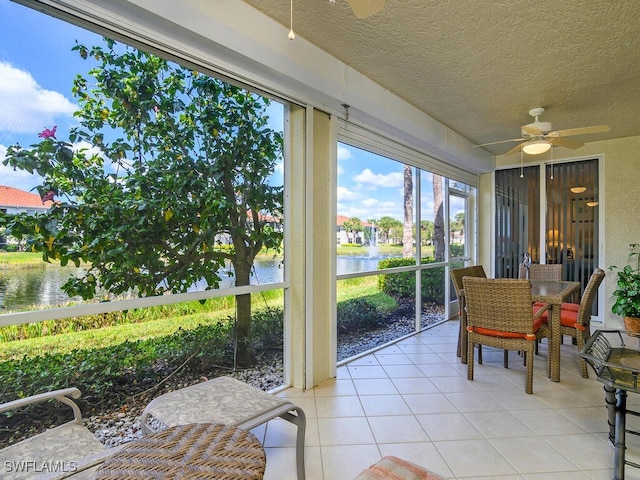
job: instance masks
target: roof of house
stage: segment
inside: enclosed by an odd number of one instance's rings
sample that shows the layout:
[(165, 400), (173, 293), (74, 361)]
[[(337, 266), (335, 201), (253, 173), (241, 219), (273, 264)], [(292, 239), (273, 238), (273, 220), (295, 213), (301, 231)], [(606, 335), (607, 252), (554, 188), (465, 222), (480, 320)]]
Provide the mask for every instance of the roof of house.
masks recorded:
[(53, 202), (49, 200), (50, 201), (43, 202), (39, 194), (29, 192), (12, 187), (0, 185), (0, 207), (5, 207), (34, 208), (45, 209), (50, 208)]
[[(341, 226), (347, 221), (352, 217), (350, 217), (342, 215), (337, 215), (337, 226)], [(370, 223), (366, 221), (361, 221), (362, 226), (365, 227), (371, 227), (374, 226)]]

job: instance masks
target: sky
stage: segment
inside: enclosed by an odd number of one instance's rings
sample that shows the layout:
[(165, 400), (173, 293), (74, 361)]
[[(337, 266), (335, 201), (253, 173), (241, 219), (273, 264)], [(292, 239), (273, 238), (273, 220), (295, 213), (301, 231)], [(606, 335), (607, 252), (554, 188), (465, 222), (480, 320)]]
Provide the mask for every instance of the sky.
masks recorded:
[[(76, 124), (73, 114), (78, 108), (71, 94), (71, 86), (76, 73), (86, 74), (92, 65), (91, 61), (81, 59), (77, 52), (70, 51), (77, 42), (89, 46), (102, 43), (100, 36), (7, 0), (0, 0), (0, 106), (0, 183), (29, 191), (40, 182), (36, 176), (1, 165), (8, 146), (16, 143), (24, 147), (38, 142), (38, 133), (57, 124), (59, 140)], [(349, 217), (357, 217), (364, 221), (387, 216), (403, 220), (403, 164), (345, 144), (338, 144), (338, 167), (337, 214)], [(431, 186), (422, 188), (422, 204), (423, 218), (433, 218), (433, 194)], [(271, 111), (272, 128), (283, 130), (283, 107), (275, 102)], [(278, 165), (275, 182), (282, 182), (282, 167)], [(430, 173), (422, 176), (430, 178)]]

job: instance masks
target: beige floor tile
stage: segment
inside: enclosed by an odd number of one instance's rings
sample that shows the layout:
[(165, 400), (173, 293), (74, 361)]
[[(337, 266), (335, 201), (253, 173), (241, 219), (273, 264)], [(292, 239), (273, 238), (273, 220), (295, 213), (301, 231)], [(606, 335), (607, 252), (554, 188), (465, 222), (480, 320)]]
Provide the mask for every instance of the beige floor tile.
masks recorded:
[(399, 393), (391, 380), (387, 378), (385, 379), (357, 379), (353, 381), (358, 395), (370, 395), (391, 394), (395, 394)]
[(375, 440), (366, 418), (362, 417), (341, 417), (337, 418), (319, 418), (318, 423), (319, 437), (322, 446), (331, 445), (375, 444)]
[[(279, 448), (265, 448), (265, 451), (267, 460), (264, 480), (297, 480), (296, 455), (295, 447), (281, 447)], [(321, 455), (319, 446), (305, 448), (305, 467), (306, 479), (311, 480), (316, 479), (323, 480), (322, 464)]]
[(469, 477), (473, 476), (482, 477), (501, 475), (510, 475), (518, 473), (502, 455), (491, 444), (488, 440), (481, 439), (477, 440), (464, 440), (454, 441), (434, 442), (435, 447), (447, 463), (456, 477)]
[(426, 414), (447, 413), (458, 412), (454, 405), (448, 400), (446, 394), (436, 393), (431, 394), (426, 394), (404, 395), (403, 398), (415, 415)]
[[(583, 379), (579, 374), (574, 345), (563, 345), (561, 381), (555, 384), (546, 377), (546, 343), (535, 360), (534, 395), (524, 393), (524, 368), (521, 357), (512, 351), (508, 370), (502, 367), (502, 350), (485, 348), (483, 365), (476, 365), (474, 381), (466, 380), (466, 368), (455, 355), (458, 322), (448, 322), (337, 368), (337, 378), (325, 381), (307, 392), (289, 388), (277, 394), (303, 407), (308, 416), (305, 452), (307, 480), (349, 480), (385, 455), (395, 455), (423, 466), (449, 479), (472, 480), (608, 480), (612, 478), (613, 449), (609, 442), (602, 384), (594, 378)], [(295, 480), (295, 427), (282, 419), (275, 419), (253, 431), (264, 445), (267, 456), (266, 480)], [(628, 458), (640, 458), (640, 441), (627, 435)], [(627, 467), (627, 480), (640, 480), (640, 471)], [(640, 395), (629, 395), (628, 406), (640, 406)], [(640, 420), (633, 417), (627, 423), (640, 427)]]
[(372, 395), (359, 397), (366, 416), (400, 415), (411, 415), (412, 413), (401, 395), (397, 394), (398, 395)]
[[(297, 427), (293, 424), (285, 420), (278, 418), (268, 422), (263, 444), (266, 447), (293, 447), (296, 445), (297, 431)], [(320, 444), (318, 433), (317, 421), (314, 419), (309, 419), (306, 424), (305, 435), (305, 445), (310, 446), (316, 446)]]
[(356, 395), (355, 386), (351, 378), (347, 379), (333, 379), (325, 380), (313, 389), (316, 398), (327, 396), (338, 396), (345, 395), (349, 396)]
[(486, 438), (520, 437), (521, 436), (534, 436), (534, 432), (518, 419), (518, 415), (503, 411), (495, 412), (470, 412), (463, 414)]
[(447, 394), (447, 399), (461, 412), (501, 411), (504, 409), (492, 398), (484, 392), (480, 391), (473, 391), (471, 392), (465, 392), (451, 393)]
[(520, 473), (563, 472), (571, 471), (577, 469), (575, 465), (551, 446), (539, 437), (513, 437), (509, 438), (499, 438), (489, 440), (502, 456), (508, 459), (511, 465)]
[(421, 378), (401, 378), (397, 379), (393, 378), (391, 379), (398, 392), (401, 394), (435, 393), (440, 393), (433, 383), (428, 379), (423, 377)]
[(430, 440), (421, 425), (413, 415), (407, 415), (405, 416), (390, 416), (368, 417), (369, 422), (375, 438), (378, 444), (389, 443), (424, 442)]
[(381, 457), (378, 447), (374, 444), (370, 445), (323, 446), (321, 450), (324, 476), (324, 480), (349, 480), (355, 478), (359, 473), (378, 461)]
[(387, 378), (388, 376), (386, 372), (382, 366), (376, 365), (357, 365), (355, 366), (350, 366), (348, 367), (350, 375), (354, 379), (374, 379)]
[(354, 395), (352, 396), (320, 397), (316, 397), (317, 412), (319, 418), (348, 417), (361, 417), (365, 415), (360, 398), (362, 398)]
[(478, 439), (483, 438), (483, 436), (466, 417), (458, 413), (449, 413), (444, 414), (417, 415), (418, 420), (429, 437), (433, 441), (457, 440)]
[(391, 365), (401, 365), (412, 364), (412, 362), (406, 354), (400, 353), (383, 353), (381, 354), (377, 354), (375, 355), (378, 361), (382, 366)]
[(423, 374), (424, 377), (429, 378), (439, 377), (446, 376), (460, 376), (460, 372), (454, 367), (447, 363), (430, 363), (426, 364), (419, 364), (417, 365)]
[(387, 365), (383, 366), (386, 373), (390, 378), (424, 378), (425, 376), (421, 369), (417, 366), (413, 364), (408, 365)]
[(604, 441), (591, 434), (586, 434), (564, 435), (554, 435), (541, 437), (568, 459), (585, 470), (594, 469), (604, 469), (612, 466), (613, 447)]
[(431, 442), (414, 442), (412, 443), (391, 443), (378, 445), (382, 456), (386, 456), (390, 455), (405, 459), (423, 467), (432, 472), (447, 478), (453, 475), (445, 461)]

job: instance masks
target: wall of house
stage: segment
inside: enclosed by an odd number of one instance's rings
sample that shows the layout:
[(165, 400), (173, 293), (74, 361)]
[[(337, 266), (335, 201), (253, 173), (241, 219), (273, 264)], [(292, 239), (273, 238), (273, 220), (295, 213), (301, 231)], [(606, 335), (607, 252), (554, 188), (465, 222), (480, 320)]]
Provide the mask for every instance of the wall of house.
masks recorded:
[[(591, 158), (601, 155), (603, 159), (601, 185), (599, 194), (600, 228), (600, 268), (604, 269), (607, 275), (600, 289), (600, 299), (603, 304), (602, 319), (606, 327), (619, 328), (623, 326), (622, 319), (611, 312), (612, 299), (611, 294), (615, 289), (616, 282), (615, 273), (608, 270), (611, 265), (626, 265), (630, 243), (640, 243), (640, 196), (637, 189), (640, 182), (640, 162), (637, 155), (640, 150), (640, 136), (605, 141), (591, 142), (578, 150), (554, 149), (554, 160)], [(480, 261), (486, 269), (491, 267), (491, 245), (493, 234), (491, 219), (493, 214), (492, 201), (492, 174), (483, 174), (480, 180), (479, 206), (480, 212), (479, 230), (480, 238)], [(516, 156), (497, 156), (496, 161), (496, 168), (517, 166), (520, 159)], [(531, 164), (549, 160), (548, 153), (540, 157), (525, 157), (524, 164)]]

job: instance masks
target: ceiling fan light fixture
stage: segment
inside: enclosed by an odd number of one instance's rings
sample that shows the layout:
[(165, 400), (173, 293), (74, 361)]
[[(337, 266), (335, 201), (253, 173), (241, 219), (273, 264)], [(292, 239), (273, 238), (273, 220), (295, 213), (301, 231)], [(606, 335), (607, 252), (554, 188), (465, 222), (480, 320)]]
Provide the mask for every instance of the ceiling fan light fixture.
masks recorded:
[(576, 194), (579, 194), (584, 192), (588, 189), (586, 187), (582, 186), (578, 186), (576, 187), (572, 187), (571, 186), (570, 191)]
[(547, 152), (551, 148), (551, 144), (549, 142), (542, 140), (535, 140), (526, 143), (522, 148), (524, 152), (530, 155), (536, 155), (541, 154)]
[(360, 19), (366, 18), (370, 16), (374, 15), (380, 11), (384, 6), (385, 0), (347, 0), (355, 16)]

